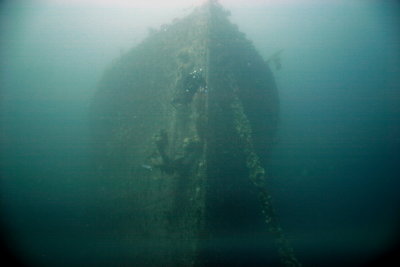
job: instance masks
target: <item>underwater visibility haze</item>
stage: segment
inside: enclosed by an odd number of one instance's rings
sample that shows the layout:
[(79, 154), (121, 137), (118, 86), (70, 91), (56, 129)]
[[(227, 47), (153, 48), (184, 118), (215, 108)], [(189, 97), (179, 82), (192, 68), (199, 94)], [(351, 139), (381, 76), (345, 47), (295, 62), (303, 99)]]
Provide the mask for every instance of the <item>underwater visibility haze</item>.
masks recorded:
[[(24, 266), (262, 266), (366, 266), (388, 259), (400, 261), (395, 257), (399, 236), (400, 183), (399, 179), (400, 123), (400, 5), (395, 1), (313, 1), (233, 0), (207, 1), (105, 1), (30, 0), (0, 2), (0, 209), (2, 246), (5, 256)], [(201, 13), (202, 2), (208, 2), (212, 7)]]

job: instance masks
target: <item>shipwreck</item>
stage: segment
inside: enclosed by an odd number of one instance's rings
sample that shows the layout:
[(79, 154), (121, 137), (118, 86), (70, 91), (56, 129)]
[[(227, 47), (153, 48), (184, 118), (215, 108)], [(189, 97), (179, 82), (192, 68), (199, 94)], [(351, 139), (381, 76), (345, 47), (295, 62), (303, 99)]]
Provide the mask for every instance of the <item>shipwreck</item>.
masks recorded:
[(121, 228), (121, 235), (132, 244), (132, 266), (274, 266), (278, 260), (284, 266), (300, 266), (283, 234), (273, 209), (268, 191), (268, 158), (278, 123), (279, 101), (275, 81), (267, 62), (260, 56), (250, 41), (229, 20), (229, 12), (214, 0), (196, 8), (190, 15), (150, 33), (144, 41), (123, 55), (106, 70), (93, 100), (91, 108), (96, 159), (98, 176), (123, 185), (120, 199), (129, 207), (131, 216)]

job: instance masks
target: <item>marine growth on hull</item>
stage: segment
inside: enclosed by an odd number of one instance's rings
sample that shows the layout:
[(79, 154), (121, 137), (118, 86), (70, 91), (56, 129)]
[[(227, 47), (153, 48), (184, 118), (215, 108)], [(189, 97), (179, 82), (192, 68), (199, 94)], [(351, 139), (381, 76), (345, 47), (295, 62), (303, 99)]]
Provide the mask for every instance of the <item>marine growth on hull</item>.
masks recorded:
[(229, 19), (229, 13), (213, 0), (196, 9), (188, 16), (154, 31), (140, 44), (119, 58), (104, 74), (92, 104), (93, 137), (95, 141), (96, 165), (100, 179), (109, 179), (120, 185), (117, 189), (121, 203), (127, 203), (132, 215), (118, 231), (121, 237), (128, 240), (135, 247), (132, 251), (135, 266), (242, 266), (275, 264), (279, 257), (284, 266), (300, 266), (284, 237), (273, 210), (267, 188), (268, 183), (266, 165), (277, 124), (279, 103), (274, 78), (267, 64), (259, 55), (254, 47)]

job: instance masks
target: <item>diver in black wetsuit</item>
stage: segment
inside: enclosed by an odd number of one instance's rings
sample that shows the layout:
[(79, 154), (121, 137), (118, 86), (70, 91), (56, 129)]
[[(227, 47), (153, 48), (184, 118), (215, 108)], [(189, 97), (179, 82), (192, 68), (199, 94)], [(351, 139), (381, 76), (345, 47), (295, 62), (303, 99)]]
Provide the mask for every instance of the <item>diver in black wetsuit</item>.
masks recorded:
[(202, 69), (200, 68), (199, 70), (195, 70), (190, 73), (183, 78), (182, 87), (177, 93), (177, 94), (171, 102), (174, 107), (176, 107), (179, 105), (183, 105), (191, 103), (194, 95), (200, 88), (204, 88), (206, 87), (206, 83), (204, 78)]

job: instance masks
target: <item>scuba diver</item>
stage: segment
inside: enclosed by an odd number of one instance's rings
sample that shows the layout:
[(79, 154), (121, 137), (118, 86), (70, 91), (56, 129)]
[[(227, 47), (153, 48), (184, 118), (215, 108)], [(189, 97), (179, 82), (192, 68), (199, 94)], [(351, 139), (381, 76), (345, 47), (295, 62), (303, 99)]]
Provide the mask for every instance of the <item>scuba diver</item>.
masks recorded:
[(179, 105), (183, 105), (188, 104), (192, 102), (193, 97), (198, 90), (202, 88), (206, 88), (206, 83), (205, 79), (203, 75), (203, 71), (201, 68), (197, 70), (195, 70), (185, 76), (182, 80), (182, 84), (178, 91), (177, 91), (176, 95), (171, 102), (171, 103), (175, 108)]

